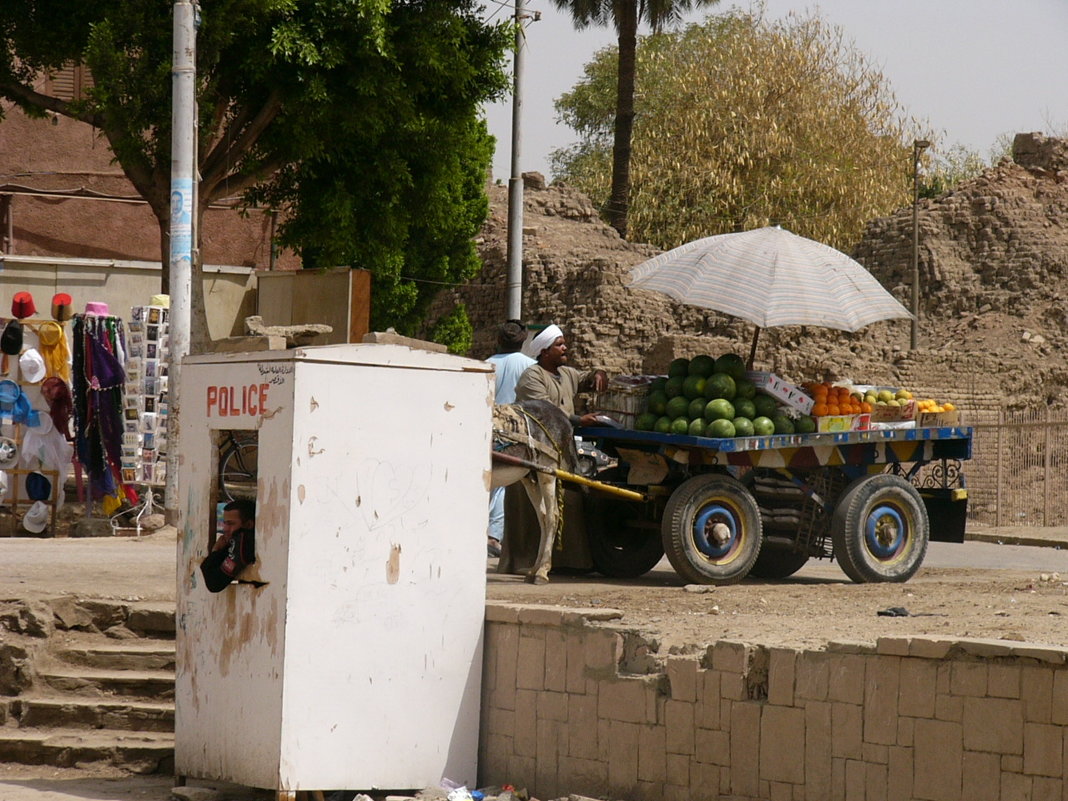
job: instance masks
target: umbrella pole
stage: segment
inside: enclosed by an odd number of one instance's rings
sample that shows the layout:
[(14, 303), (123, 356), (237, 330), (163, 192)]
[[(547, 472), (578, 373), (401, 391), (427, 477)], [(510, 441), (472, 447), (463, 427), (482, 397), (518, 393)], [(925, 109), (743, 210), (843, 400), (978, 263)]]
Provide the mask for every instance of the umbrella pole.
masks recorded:
[(747, 368), (749, 370), (753, 370), (753, 368), (758, 341), (761, 329), (759, 326), (756, 326), (749, 356)]

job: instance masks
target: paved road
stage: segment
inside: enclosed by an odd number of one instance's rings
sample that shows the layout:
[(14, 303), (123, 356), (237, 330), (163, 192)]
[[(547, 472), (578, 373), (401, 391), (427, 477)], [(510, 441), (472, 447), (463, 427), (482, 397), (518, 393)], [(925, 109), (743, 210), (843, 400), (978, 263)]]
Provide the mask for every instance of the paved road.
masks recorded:
[[(139, 538), (47, 539), (19, 538), (0, 538), (0, 598), (23, 598), (31, 596), (69, 594), (148, 601), (172, 601), (175, 596), (175, 566), (176, 546), (174, 529), (166, 529), (153, 535)], [(1061, 540), (1051, 536), (1046, 541), (1055, 547), (1042, 547), (976, 542), (960, 544), (931, 543), (925, 563), (925, 567), (1056, 571), (1068, 578), (1068, 542), (1060, 549)], [(836, 563), (813, 559), (797, 576), (846, 581)], [(665, 558), (654, 570), (637, 582), (645, 584), (674, 584), (680, 582)], [(1027, 535), (1028, 541), (1040, 541), (1045, 531), (1060, 532), (1064, 530), (1030, 529)], [(1001, 541), (1012, 540), (1013, 534), (1000, 533)], [(581, 583), (597, 582), (596, 577), (585, 577)], [(495, 582), (496, 574), (491, 574), (491, 584)], [(914, 580), (923, 581), (923, 573)]]

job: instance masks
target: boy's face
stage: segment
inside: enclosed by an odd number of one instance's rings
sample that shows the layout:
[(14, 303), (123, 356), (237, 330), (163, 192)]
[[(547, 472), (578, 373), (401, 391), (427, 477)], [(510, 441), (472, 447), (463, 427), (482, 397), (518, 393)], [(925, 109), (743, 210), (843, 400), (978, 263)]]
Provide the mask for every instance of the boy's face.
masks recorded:
[(223, 512), (222, 523), (222, 528), (223, 534), (229, 536), (242, 527), (242, 521), (238, 510), (227, 510)]

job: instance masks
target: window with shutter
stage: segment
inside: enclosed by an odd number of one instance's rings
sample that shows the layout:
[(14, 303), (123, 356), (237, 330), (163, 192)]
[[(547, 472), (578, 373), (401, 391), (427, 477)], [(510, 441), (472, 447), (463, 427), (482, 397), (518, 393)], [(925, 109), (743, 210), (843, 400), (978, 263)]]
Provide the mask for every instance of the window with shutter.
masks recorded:
[(94, 85), (92, 76), (88, 68), (84, 65), (69, 64), (65, 66), (51, 76), (50, 83), (50, 93), (56, 98), (68, 101), (84, 98), (86, 91)]

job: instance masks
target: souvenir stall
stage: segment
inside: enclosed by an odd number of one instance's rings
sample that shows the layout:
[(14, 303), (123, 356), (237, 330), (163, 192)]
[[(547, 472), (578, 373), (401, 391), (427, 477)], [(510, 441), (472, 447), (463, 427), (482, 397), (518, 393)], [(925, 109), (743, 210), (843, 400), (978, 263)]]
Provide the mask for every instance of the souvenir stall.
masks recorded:
[(71, 376), (70, 354), (65, 324), (72, 317), (72, 299), (65, 293), (55, 294), (51, 306), (51, 319), (38, 315), (35, 302), (30, 292), (17, 292), (13, 298), (11, 319), (4, 320), (0, 343), (0, 496), (1, 501), (0, 534), (8, 536), (41, 535), (51, 533), (55, 523), (55, 513), (63, 505), (64, 485), (73, 454), (69, 424), (72, 406), (69, 383)]
[(164, 486), (166, 477), (166, 442), (168, 417), (169, 319), (169, 298), (164, 295), (153, 296), (150, 305), (132, 307), (127, 329), (126, 389), (124, 402), (125, 428), (122, 453), (122, 476), (125, 483), (135, 482), (150, 486)]
[(138, 432), (139, 420), (128, 420), (124, 397), (126, 377), (126, 340), (122, 318), (110, 315), (106, 304), (89, 302), (84, 314), (75, 315), (72, 324), (72, 374), (74, 441), (78, 462), (86, 476), (86, 513), (91, 516), (93, 502), (100, 502), (103, 513), (110, 518), (125, 501), (135, 505), (139, 499), (132, 485), (123, 480), (122, 463), (124, 434)]

